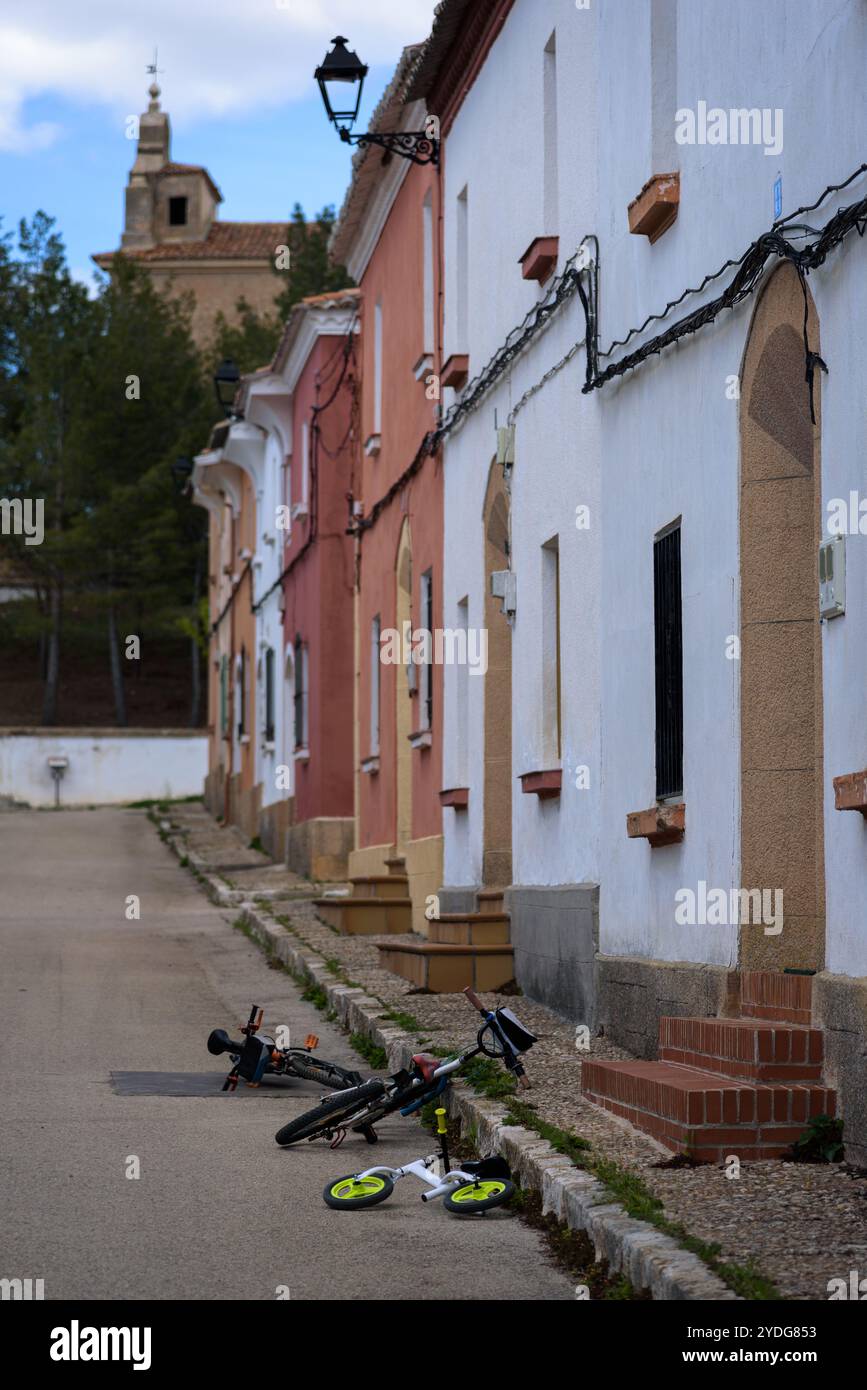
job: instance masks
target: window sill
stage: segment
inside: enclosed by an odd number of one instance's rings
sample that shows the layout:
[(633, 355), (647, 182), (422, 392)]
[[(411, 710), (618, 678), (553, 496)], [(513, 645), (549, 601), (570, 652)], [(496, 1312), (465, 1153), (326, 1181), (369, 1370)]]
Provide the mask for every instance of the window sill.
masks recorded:
[(412, 749), (429, 749), (432, 745), (432, 730), (419, 730), (408, 735), (408, 740)]
[(547, 799), (559, 798), (562, 785), (562, 769), (550, 769), (529, 772), (520, 775), (523, 794), (535, 794), (540, 800)]
[(660, 804), (645, 810), (627, 814), (627, 833), (629, 838), (646, 838), (651, 847), (658, 847), (681, 842), (685, 834), (685, 802), (673, 804)]
[(367, 439), (364, 446), (365, 454), (370, 457), (378, 457), (381, 447), (381, 433), (373, 433)]
[(522, 266), (522, 275), (525, 280), (535, 280), (541, 285), (549, 278), (556, 265), (559, 251), (559, 238), (555, 236), (541, 236), (534, 239), (520, 258), (518, 263)]
[(867, 819), (867, 770), (839, 776), (833, 779), (835, 798), (835, 809), (839, 811), (853, 810), (858, 811)]
[(459, 390), (466, 384), (469, 373), (469, 354), (451, 354), (443, 366), (441, 376), (441, 385)]
[(414, 377), (418, 381), (422, 381), (433, 369), (433, 353), (425, 351), (419, 358), (412, 369)]
[(679, 207), (679, 172), (652, 175), (628, 208), (629, 229), (631, 234), (647, 236), (650, 243), (654, 243), (676, 220)]
[(380, 769), (380, 762), (379, 755), (372, 755), (362, 760), (360, 766), (363, 773), (367, 775), (377, 775)]
[(250, 734), (244, 734), (239, 736), (239, 744), (243, 746), (249, 745), (250, 741)]
[(308, 515), (308, 507), (306, 502), (302, 501), (296, 501), (292, 506), (290, 516), (292, 520), (296, 520), (304, 518)]
[(309, 761), (310, 755), (309, 747), (305, 746), (297, 746), (293, 752), (293, 757), (295, 761)]
[(468, 808), (469, 794), (469, 788), (465, 787), (444, 789), (439, 792), (439, 800), (442, 807), (451, 807), (457, 810), (462, 810)]
[(275, 742), (272, 740), (265, 740), (262, 745), (263, 751), (269, 753), (273, 753), (275, 750)]

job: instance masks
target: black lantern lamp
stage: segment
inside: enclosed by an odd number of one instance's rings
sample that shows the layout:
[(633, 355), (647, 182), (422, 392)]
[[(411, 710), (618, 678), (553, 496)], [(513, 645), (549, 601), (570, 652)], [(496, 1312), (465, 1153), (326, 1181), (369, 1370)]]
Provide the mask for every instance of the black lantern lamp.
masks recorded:
[(235, 361), (227, 357), (220, 364), (215, 373), (213, 378), (217, 400), (227, 417), (232, 418), (236, 413), (234, 409), (234, 402), (240, 381), (240, 371)]
[(396, 153), (418, 164), (439, 164), (439, 139), (427, 132), (375, 132), (353, 133), (351, 128), (358, 116), (363, 86), (368, 69), (359, 59), (356, 53), (347, 48), (348, 39), (338, 35), (332, 41), (333, 47), (314, 74), (320, 90), (328, 118), (335, 127), (344, 143), (355, 143), (362, 147), (374, 144), (391, 153)]
[[(332, 40), (333, 48), (316, 70), (315, 75), (329, 119), (341, 133), (342, 138), (349, 139), (349, 132), (358, 115), (364, 81), (369, 68), (360, 62), (356, 53), (348, 50), (346, 38), (338, 35)], [(354, 105), (351, 101), (353, 87), (355, 91)]]

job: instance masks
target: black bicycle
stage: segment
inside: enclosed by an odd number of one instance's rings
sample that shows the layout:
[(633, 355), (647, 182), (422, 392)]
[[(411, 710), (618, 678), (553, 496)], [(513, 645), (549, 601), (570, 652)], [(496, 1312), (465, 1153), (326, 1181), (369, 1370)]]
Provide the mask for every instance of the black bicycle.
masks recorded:
[(228, 1053), (234, 1063), (221, 1089), (234, 1091), (240, 1079), (249, 1086), (257, 1087), (265, 1075), (292, 1076), (316, 1082), (335, 1092), (356, 1087), (364, 1080), (361, 1073), (315, 1056), (312, 1050), (320, 1040), (314, 1035), (309, 1035), (303, 1048), (279, 1048), (274, 1038), (261, 1032), (263, 1010), (254, 1004), (246, 1025), (240, 1028), (245, 1040), (234, 1040), (222, 1029), (212, 1030), (207, 1042), (208, 1051), (215, 1056)]
[(520, 1058), (536, 1041), (535, 1036), (526, 1029), (509, 1008), (501, 1007), (490, 1012), (471, 989), (463, 992), (485, 1020), (477, 1035), (476, 1045), (445, 1059), (425, 1053), (414, 1054), (409, 1068), (400, 1070), (384, 1080), (375, 1078), (335, 1096), (324, 1098), (317, 1107), (283, 1126), (275, 1136), (277, 1144), (285, 1146), (324, 1137), (336, 1148), (350, 1131), (361, 1134), (371, 1145), (377, 1141), (374, 1125), (395, 1111), (406, 1117), (442, 1094), (450, 1083), (451, 1076), (469, 1059), (480, 1054), (501, 1060), (522, 1087), (530, 1086)]

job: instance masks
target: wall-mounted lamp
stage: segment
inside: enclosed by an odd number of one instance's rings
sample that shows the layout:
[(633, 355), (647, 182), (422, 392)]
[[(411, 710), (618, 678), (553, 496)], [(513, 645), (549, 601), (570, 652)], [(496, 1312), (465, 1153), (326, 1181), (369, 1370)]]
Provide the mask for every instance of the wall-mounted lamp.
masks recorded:
[(333, 47), (314, 74), (320, 90), (327, 115), (343, 141), (364, 146), (373, 144), (418, 164), (439, 164), (439, 140), (427, 132), (408, 132), (402, 131), (353, 133), (351, 128), (358, 116), (363, 86), (368, 69), (360, 60), (355, 52), (347, 49), (347, 38), (339, 35), (332, 39)]

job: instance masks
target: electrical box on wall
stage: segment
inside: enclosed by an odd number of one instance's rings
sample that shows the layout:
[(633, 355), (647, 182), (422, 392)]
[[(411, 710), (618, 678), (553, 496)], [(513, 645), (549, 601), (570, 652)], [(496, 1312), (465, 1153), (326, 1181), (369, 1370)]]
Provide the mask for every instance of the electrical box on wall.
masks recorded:
[(822, 542), (819, 547), (818, 568), (820, 608), (820, 618), (829, 619), (845, 614), (845, 536), (838, 536)]
[(490, 589), (492, 597), (501, 599), (501, 611), (508, 616), (516, 612), (516, 576), (514, 572), (509, 570), (491, 572), (490, 579)]
[(497, 432), (497, 462), (507, 470), (511, 470), (514, 464), (515, 452), (515, 426), (498, 427)]

